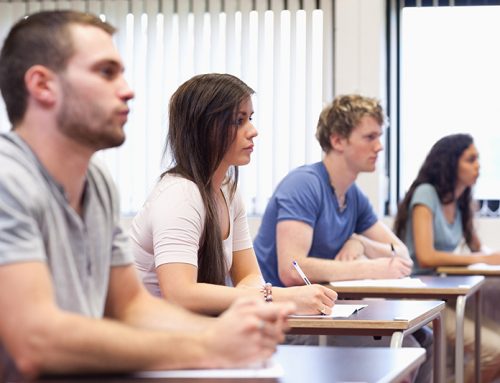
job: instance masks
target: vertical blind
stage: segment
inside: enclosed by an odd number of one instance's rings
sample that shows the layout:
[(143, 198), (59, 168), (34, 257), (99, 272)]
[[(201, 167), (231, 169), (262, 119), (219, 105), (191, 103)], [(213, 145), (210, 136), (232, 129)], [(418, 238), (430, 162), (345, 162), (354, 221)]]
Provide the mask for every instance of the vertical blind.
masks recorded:
[[(330, 0), (123, 0), (15, 1), (0, 1), (0, 37), (2, 42), (12, 23), (27, 14), (40, 10), (71, 9), (96, 13), (119, 29), (114, 39), (125, 63), (125, 76), (137, 95), (131, 103), (131, 113), (125, 128), (127, 140), (120, 148), (104, 150), (98, 154), (107, 165), (120, 190), (122, 214), (132, 214), (139, 209), (169, 161), (162, 156), (168, 127), (167, 105), (171, 95), (180, 84), (196, 74), (209, 72), (230, 73), (239, 77), (256, 91), (254, 98), (254, 122), (259, 132), (251, 164), (240, 168), (240, 190), (245, 200), (249, 214), (262, 213), (275, 186), (292, 168), (321, 159), (321, 150), (314, 137), (317, 119), (322, 108), (333, 97), (333, 4)], [(0, 109), (0, 131), (6, 131), (10, 128), (3, 103)]]

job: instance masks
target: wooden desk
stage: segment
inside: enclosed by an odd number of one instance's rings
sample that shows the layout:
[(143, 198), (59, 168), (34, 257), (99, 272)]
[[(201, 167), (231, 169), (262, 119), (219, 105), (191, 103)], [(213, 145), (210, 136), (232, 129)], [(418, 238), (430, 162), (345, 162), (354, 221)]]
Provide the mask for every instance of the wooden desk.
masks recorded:
[(104, 382), (109, 383), (129, 382), (138, 383), (147, 382), (170, 383), (213, 383), (217, 382), (234, 383), (302, 383), (360, 382), (379, 383), (398, 382), (422, 364), (425, 359), (425, 350), (420, 348), (403, 348), (399, 349), (383, 348), (344, 348), (305, 346), (279, 346), (275, 359), (280, 363), (284, 370), (284, 376), (278, 379), (270, 378), (262, 379), (254, 378), (236, 379), (238, 378), (218, 379), (172, 378), (151, 379), (137, 378), (122, 376), (70, 377), (66, 380), (45, 378), (39, 381), (46, 383), (60, 383), (67, 381), (86, 383)]
[(350, 304), (368, 304), (368, 306), (347, 318), (338, 319), (324, 318), (299, 318), (293, 318), (289, 320), (292, 334), (342, 335), (387, 336), (391, 336), (391, 347), (401, 347), (404, 336), (412, 333), (432, 321), (434, 333), (434, 382), (444, 382), (445, 372), (445, 343), (442, 322), (442, 312), (444, 308), (444, 302), (438, 301), (381, 300), (349, 301)]
[(462, 383), (464, 379), (464, 326), (465, 306), (468, 298), (474, 295), (476, 296), (475, 315), (475, 343), (476, 381), (480, 383), (480, 335), (481, 323), (480, 300), (480, 288), (484, 281), (484, 277), (480, 276), (456, 276), (444, 278), (437, 276), (418, 276), (426, 286), (397, 287), (381, 286), (327, 286), (333, 289), (338, 293), (339, 298), (352, 298), (357, 299), (367, 297), (398, 298), (434, 299), (455, 300), (456, 324), (455, 365), (455, 378), (457, 383)]
[(500, 277), (500, 267), (496, 266), (480, 268), (469, 269), (468, 267), (464, 266), (448, 266), (444, 267), (437, 267), (437, 274), (448, 275), (474, 275), (493, 276)]

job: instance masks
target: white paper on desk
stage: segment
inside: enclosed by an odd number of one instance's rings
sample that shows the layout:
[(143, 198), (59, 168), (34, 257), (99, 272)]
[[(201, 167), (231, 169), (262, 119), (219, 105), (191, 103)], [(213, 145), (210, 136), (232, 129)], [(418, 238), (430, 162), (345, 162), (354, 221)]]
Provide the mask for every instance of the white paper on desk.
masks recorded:
[(134, 374), (135, 377), (146, 378), (278, 378), (284, 375), (283, 367), (272, 358), (266, 362), (264, 367), (262, 364), (257, 364), (242, 368), (226, 369), (206, 369), (184, 370), (170, 370), (144, 371)]
[(471, 270), (500, 270), (500, 265), (492, 265), (484, 263), (473, 263), (475, 264), (468, 265), (468, 267), (467, 268)]
[(290, 315), (289, 318), (347, 318), (356, 312), (369, 305), (365, 304), (356, 304), (358, 305), (351, 304), (334, 304), (331, 314), (327, 315), (320, 314), (316, 315)]
[(334, 287), (338, 286), (339, 287), (422, 287), (427, 285), (420, 279), (418, 278), (404, 277), (406, 278), (394, 279), (369, 279), (357, 280), (334, 282), (330, 282), (330, 285)]

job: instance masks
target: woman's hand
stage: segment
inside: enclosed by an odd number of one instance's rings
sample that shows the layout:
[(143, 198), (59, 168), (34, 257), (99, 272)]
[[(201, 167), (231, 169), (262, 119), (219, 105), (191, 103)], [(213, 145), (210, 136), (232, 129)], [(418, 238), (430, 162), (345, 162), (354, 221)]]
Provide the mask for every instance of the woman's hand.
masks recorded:
[(290, 301), (296, 304), (296, 310), (295, 314), (307, 314), (311, 315), (318, 314), (330, 314), (337, 298), (337, 293), (331, 289), (317, 284), (308, 285), (275, 289), (275, 296), (278, 301)]
[(492, 265), (500, 265), (500, 252), (492, 252), (492, 253), (478, 257), (479, 258), (482, 260), (478, 259), (478, 263), (481, 262)]

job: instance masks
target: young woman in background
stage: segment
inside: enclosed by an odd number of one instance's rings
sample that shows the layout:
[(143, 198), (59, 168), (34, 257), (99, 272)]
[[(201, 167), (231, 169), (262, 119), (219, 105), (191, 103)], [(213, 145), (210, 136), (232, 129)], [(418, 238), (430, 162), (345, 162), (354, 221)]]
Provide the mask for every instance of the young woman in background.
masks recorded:
[[(481, 243), (473, 226), (472, 188), (479, 175), (479, 154), (471, 136), (466, 134), (454, 134), (442, 138), (434, 144), (421, 167), (417, 176), (400, 205), (395, 221), (395, 232), (406, 243), (415, 266), (415, 274), (433, 274), (438, 266), (465, 265), (476, 263), (500, 264), (500, 252), (489, 253), (482, 251)], [(499, 291), (498, 281), (490, 281), (482, 290), (484, 312), (481, 339), (481, 364), (482, 382), (489, 382), (500, 376), (500, 327), (497, 323), (500, 315), (491, 310), (493, 299), (497, 299)], [(464, 342), (466, 350), (472, 353), (474, 346), (474, 322), (465, 318)], [(447, 337), (454, 345), (455, 331), (455, 313), (447, 306), (446, 325)], [(464, 240), (470, 250), (469, 254), (458, 254), (454, 252)], [(474, 381), (472, 359), (466, 368), (466, 381)]]
[(238, 166), (249, 164), (257, 131), (251, 122), (254, 111), (251, 97), (254, 91), (238, 78), (228, 74), (207, 74), (194, 77), (181, 85), (171, 98), (169, 109), (169, 130), (165, 151), (172, 156), (173, 166), (164, 173), (147, 201), (132, 223), (131, 234), (137, 267), (144, 283), (150, 292), (199, 313), (218, 315), (240, 296), (260, 296), (267, 301), (293, 301), (298, 313), (309, 314), (330, 313), (337, 296), (333, 290), (317, 285), (283, 288), (264, 287), (264, 282), (253, 249), (243, 202), (237, 190)]

